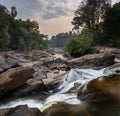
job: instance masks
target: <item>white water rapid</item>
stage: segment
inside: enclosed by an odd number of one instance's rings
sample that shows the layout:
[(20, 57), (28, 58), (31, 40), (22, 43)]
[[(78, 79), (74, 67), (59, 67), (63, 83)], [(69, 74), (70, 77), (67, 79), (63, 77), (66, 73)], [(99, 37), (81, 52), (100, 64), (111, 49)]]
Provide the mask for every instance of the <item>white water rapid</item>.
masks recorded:
[(72, 93), (67, 94), (64, 92), (66, 92), (72, 88), (75, 84), (75, 83), (79, 83), (79, 85), (82, 85), (95, 78), (105, 75), (104, 71), (105, 69), (98, 70), (86, 69), (73, 69), (64, 77), (63, 82), (59, 87), (58, 89), (60, 90), (60, 91), (48, 97), (45, 101), (42, 101), (38, 100), (40, 101), (29, 99), (20, 99), (13, 101), (10, 102), (6, 104), (0, 104), (0, 109), (14, 107), (19, 105), (23, 105), (27, 104), (30, 107), (34, 107), (41, 108), (43, 105), (53, 102), (61, 101), (64, 102), (71, 104), (79, 104), (80, 102), (81, 101), (77, 99), (77, 95)]

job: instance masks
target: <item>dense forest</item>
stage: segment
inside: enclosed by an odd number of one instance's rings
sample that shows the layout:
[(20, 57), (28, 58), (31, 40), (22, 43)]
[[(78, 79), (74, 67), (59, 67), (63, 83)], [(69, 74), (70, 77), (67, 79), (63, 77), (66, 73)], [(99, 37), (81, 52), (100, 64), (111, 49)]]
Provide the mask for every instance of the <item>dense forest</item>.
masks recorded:
[(55, 36), (52, 36), (50, 40), (49, 41), (49, 46), (53, 48), (57, 48), (55, 47), (60, 48), (64, 47), (65, 43), (71, 38), (75, 37), (78, 35), (74, 32), (70, 31), (65, 33), (60, 33)]
[(71, 55), (76, 57), (77, 56), (83, 55), (91, 46), (101, 45), (102, 46), (120, 47), (120, 2), (115, 4), (112, 6), (110, 0), (86, 0), (88, 1), (81, 2), (78, 8), (75, 12), (75, 15), (72, 22), (74, 28), (72, 29), (78, 33), (78, 37), (74, 37), (66, 42), (64, 49), (65, 53), (69, 53)]
[(51, 47), (56, 47), (63, 48), (65, 53), (69, 54), (73, 56), (78, 56), (83, 55), (86, 51), (88, 49), (92, 46), (101, 45), (115, 47), (120, 47), (120, 2), (113, 5), (111, 5), (111, 0), (88, 0), (80, 2), (80, 3), (74, 14), (74, 17), (71, 23), (72, 23), (73, 27), (72, 31), (56, 34), (58, 35), (52, 36), (50, 40), (48, 40), (48, 36), (40, 33), (39, 30), (39, 26), (37, 22), (35, 21), (31, 21), (30, 19), (24, 20), (20, 19), (16, 19), (17, 12), (15, 6), (11, 7), (11, 11), (8, 11), (6, 7), (2, 5), (0, 5), (0, 50), (6, 50), (10, 49), (15, 50), (24, 50), (41, 49)]
[(15, 6), (11, 7), (11, 12), (7, 10), (6, 6), (0, 5), (0, 50), (7, 50), (11, 49), (14, 50), (25, 50), (40, 49), (48, 47), (47, 36), (39, 32), (39, 26), (37, 22), (36, 21), (32, 21), (29, 19), (28, 19), (25, 21), (24, 21), (21, 19), (15, 19), (15, 18), (17, 14), (16, 8), (14, 7)]

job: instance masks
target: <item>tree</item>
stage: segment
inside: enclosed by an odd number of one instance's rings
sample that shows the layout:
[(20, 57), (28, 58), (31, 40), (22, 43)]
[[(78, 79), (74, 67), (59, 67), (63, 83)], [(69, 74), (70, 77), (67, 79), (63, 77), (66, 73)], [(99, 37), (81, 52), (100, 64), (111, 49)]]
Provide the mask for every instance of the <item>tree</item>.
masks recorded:
[(12, 17), (16, 17), (17, 15), (17, 11), (15, 6), (11, 7), (11, 15)]
[(110, 5), (110, 2), (112, 1), (108, 0), (88, 0), (81, 2), (79, 6), (78, 5), (78, 9), (75, 12), (75, 17), (73, 19), (72, 23), (74, 26), (74, 28), (73, 29), (78, 31), (79, 34), (81, 31), (81, 29), (83, 33), (91, 33), (93, 37), (94, 40), (94, 36), (96, 32), (96, 30), (97, 30), (100, 23), (101, 22), (103, 22), (105, 14), (105, 13), (107, 9)]
[(14, 50), (26, 50), (37, 49), (41, 49), (47, 47), (48, 47), (48, 41), (43, 39), (48, 37), (47, 36), (39, 32), (39, 26), (37, 22), (35, 21), (30, 21), (30, 19), (24, 21), (21, 19), (15, 19), (15, 17), (17, 14), (16, 8), (15, 6), (11, 7), (11, 12), (9, 12), (5, 6), (1, 5), (0, 6), (0, 49), (3, 50), (7, 50), (5, 49), (10, 48)]
[(120, 47), (120, 2), (115, 4), (114, 5), (114, 6), (110, 8), (109, 9), (106, 14), (105, 19), (103, 26), (103, 29), (105, 38), (104, 43), (110, 46)]
[(43, 39), (47, 37), (43, 34), (40, 34), (39, 29), (38, 23), (35, 21), (30, 21), (30, 19), (25, 20), (27, 21), (22, 21), (20, 18), (19, 20), (15, 20), (11, 23), (10, 30), (11, 40), (9, 46), (12, 49), (26, 50), (37, 49), (41, 49), (47, 47), (48, 47), (47, 42), (47, 41)]
[(5, 6), (1, 5), (0, 6), (0, 49), (6, 50), (8, 47), (10, 39), (10, 34), (8, 32), (10, 23), (12, 19), (12, 18), (9, 12)]
[(92, 40), (91, 36), (87, 36), (83, 35), (81, 36), (75, 37), (68, 40), (65, 45), (64, 48), (64, 52), (69, 54), (74, 57), (78, 57), (85, 54), (86, 50), (88, 50), (91, 45), (92, 41)]
[(60, 33), (55, 36), (52, 36), (50, 42), (49, 40), (50, 47), (54, 47), (52, 48), (56, 47), (59, 47), (60, 48), (64, 47), (65, 43), (71, 38), (77, 35), (71, 31), (64, 33)]

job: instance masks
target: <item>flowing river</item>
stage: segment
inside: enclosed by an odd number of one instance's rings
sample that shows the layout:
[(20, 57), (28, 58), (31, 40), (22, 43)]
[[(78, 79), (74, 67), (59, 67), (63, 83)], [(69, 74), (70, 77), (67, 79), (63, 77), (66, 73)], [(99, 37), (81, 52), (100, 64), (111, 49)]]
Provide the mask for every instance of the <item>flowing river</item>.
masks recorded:
[[(119, 65), (116, 69), (116, 67), (104, 68), (99, 70), (87, 69), (71, 69), (68, 74), (67, 73), (63, 79), (63, 81), (59, 87), (57, 88), (59, 91), (51, 95), (51, 93), (44, 101), (42, 100), (26, 99), (24, 98), (13, 100), (3, 104), (0, 104), (0, 109), (15, 107), (19, 105), (26, 105), (26, 103), (29, 107), (34, 108), (36, 107), (37, 108), (41, 109), (47, 104), (54, 102), (62, 102), (60, 101), (70, 104), (80, 104), (81, 102), (78, 98), (77, 100), (77, 96), (76, 92), (67, 92), (73, 89), (74, 88), (74, 89), (78, 89), (83, 85), (91, 80), (92, 80), (101, 76), (108, 75), (111, 73), (114, 73), (115, 70), (120, 70)], [(54, 57), (63, 57), (58, 55), (57, 55)], [(77, 86), (77, 88), (75, 88), (73, 87)]]
[(0, 109), (7, 108), (9, 108), (14, 107), (19, 105), (23, 105), (27, 104), (30, 107), (36, 107), (40, 109), (45, 105), (50, 103), (53, 102), (61, 101), (69, 104), (80, 104), (80, 100), (77, 99), (77, 95), (74, 93), (64, 93), (68, 91), (76, 84), (80, 85), (79, 87), (93, 79), (94, 79), (101, 76), (106, 75), (105, 70), (105, 69), (98, 70), (86, 69), (71, 69), (69, 73), (65, 75), (65, 77), (63, 79), (63, 83), (58, 87), (59, 91), (60, 92), (57, 92), (49, 96), (48, 98), (43, 101), (39, 100), (27, 99), (18, 99), (14, 101), (11, 101), (5, 104), (1, 104), (0, 107)]

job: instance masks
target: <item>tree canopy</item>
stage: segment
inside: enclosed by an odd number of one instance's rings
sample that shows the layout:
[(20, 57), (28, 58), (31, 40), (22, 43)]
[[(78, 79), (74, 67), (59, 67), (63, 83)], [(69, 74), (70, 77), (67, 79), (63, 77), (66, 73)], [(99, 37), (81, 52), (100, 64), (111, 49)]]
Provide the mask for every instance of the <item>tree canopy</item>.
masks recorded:
[(104, 18), (106, 10), (110, 4), (107, 4), (111, 1), (107, 0), (85, 0), (87, 1), (82, 1), (78, 7), (78, 8), (75, 12), (75, 17), (73, 19), (72, 23), (74, 27), (73, 29), (76, 30), (78, 30), (78, 33), (82, 27), (82, 31), (91, 31), (89, 32), (94, 33), (95, 29), (97, 28), (98, 24), (104, 20)]
[(64, 47), (65, 43), (71, 38), (77, 35), (75, 34), (77, 33), (75, 33), (71, 31), (64, 33), (60, 33), (55, 36), (52, 36), (50, 41), (49, 39), (49, 43), (50, 47), (56, 48), (55, 47), (61, 48)]
[(67, 41), (64, 47), (64, 52), (69, 54), (74, 57), (78, 57), (85, 54), (86, 51), (88, 50), (92, 43), (92, 39), (90, 35), (86, 36), (84, 35), (80, 35), (76, 37), (74, 37), (72, 38)]
[(104, 36), (105, 40), (104, 38), (104, 43), (105, 43), (110, 46), (113, 46), (120, 47), (120, 2), (118, 3), (117, 3), (107, 11), (105, 18), (104, 25), (103, 23)]
[(39, 32), (39, 26), (37, 22), (36, 21), (32, 21), (29, 19), (25, 20), (25, 21), (21, 19), (15, 19), (17, 12), (15, 6), (11, 7), (11, 12), (7, 10), (6, 6), (0, 5), (0, 49), (3, 50), (9, 49), (18, 50), (27, 50), (36, 49), (40, 49), (48, 47), (48, 45), (47, 36)]
[(102, 24), (103, 24), (106, 13), (106, 12), (109, 8), (111, 5), (111, 0), (84, 0), (86, 1), (82, 1), (78, 7), (78, 8), (75, 12), (75, 17), (73, 19), (72, 23), (74, 27), (73, 26), (73, 30), (78, 30), (76, 31), (80, 34), (91, 34), (93, 39), (93, 45), (100, 44), (102, 41), (103, 37), (103, 33)]

